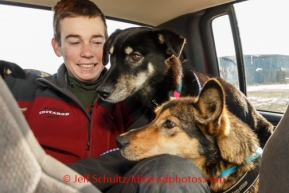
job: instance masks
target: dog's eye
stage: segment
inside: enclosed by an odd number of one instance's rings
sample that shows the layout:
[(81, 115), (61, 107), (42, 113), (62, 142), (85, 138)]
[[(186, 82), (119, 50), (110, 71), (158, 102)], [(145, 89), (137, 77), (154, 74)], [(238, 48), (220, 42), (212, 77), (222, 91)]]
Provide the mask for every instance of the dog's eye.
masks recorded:
[(166, 120), (164, 124), (163, 123), (163, 127), (168, 128), (166, 129), (170, 129), (176, 126), (177, 125), (173, 122), (169, 120)]
[(133, 53), (131, 56), (132, 61), (134, 62), (138, 62), (142, 57), (141, 55), (137, 53)]

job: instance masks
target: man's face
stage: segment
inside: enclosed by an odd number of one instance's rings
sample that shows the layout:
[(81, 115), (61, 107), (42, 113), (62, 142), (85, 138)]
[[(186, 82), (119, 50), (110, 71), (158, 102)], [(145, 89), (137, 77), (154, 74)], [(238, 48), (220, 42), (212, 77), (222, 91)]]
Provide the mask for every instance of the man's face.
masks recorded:
[(100, 74), (104, 67), (102, 62), (103, 46), (105, 39), (105, 28), (103, 23), (100, 17), (91, 18), (83, 17), (77, 17), (73, 18), (67, 18), (63, 19), (60, 23), (61, 39), (61, 45), (52, 38), (52, 44), (55, 52), (57, 56), (63, 56), (65, 64), (67, 68), (69, 75), (83, 82), (95, 82), (98, 78)]

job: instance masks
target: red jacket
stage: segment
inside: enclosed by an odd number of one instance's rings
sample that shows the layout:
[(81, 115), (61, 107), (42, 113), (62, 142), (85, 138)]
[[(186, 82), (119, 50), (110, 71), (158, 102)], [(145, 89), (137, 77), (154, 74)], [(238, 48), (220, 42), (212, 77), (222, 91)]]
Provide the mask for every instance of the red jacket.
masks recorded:
[(12, 76), (8, 76), (5, 80), (8, 86), (11, 90), (37, 139), (47, 153), (64, 163), (71, 163), (87, 157), (95, 157), (110, 149), (117, 147), (115, 140), (116, 136), (124, 132), (135, 120), (134, 116), (140, 107), (140, 103), (135, 103), (132, 99), (115, 104), (108, 103), (98, 98), (96, 102), (86, 109), (84, 109), (79, 101), (69, 90), (66, 83), (66, 69), (63, 64), (59, 69), (57, 74), (48, 77), (42, 78), (35, 72), (29, 73), (27, 79), (17, 79)]

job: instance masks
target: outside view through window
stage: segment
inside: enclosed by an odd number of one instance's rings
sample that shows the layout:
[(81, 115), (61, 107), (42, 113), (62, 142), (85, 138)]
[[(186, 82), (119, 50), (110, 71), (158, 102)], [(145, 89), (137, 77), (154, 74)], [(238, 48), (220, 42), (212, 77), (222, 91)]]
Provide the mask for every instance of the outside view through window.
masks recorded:
[[(289, 6), (289, 1), (285, 0), (252, 0), (235, 4), (234, 6), (238, 22), (244, 57), (245, 68), (247, 88), (247, 95), (249, 99), (258, 110), (281, 112), (284, 113), (289, 103), (289, 26), (287, 21), (289, 17), (289, 13), (287, 9)], [(232, 83), (238, 87), (238, 75), (233, 41), (228, 16), (222, 16), (213, 20), (213, 30), (218, 58), (221, 77)]]

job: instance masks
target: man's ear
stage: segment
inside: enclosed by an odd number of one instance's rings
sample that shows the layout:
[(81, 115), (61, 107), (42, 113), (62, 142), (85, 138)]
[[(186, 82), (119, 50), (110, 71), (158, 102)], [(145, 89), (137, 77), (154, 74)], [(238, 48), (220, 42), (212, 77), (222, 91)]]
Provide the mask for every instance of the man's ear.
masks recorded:
[(61, 57), (62, 55), (61, 49), (59, 43), (54, 39), (56, 38), (52, 38), (51, 42), (53, 49), (55, 53), (58, 57)]

